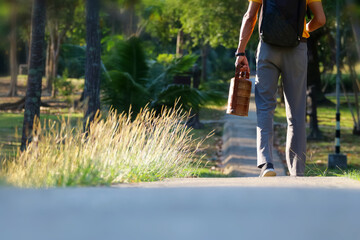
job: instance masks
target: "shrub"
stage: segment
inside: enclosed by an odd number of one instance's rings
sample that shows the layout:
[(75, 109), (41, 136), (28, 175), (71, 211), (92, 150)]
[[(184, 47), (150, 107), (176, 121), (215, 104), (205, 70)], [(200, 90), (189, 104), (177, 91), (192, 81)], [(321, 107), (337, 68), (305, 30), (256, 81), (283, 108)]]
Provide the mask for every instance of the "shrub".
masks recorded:
[[(323, 74), (322, 79), (321, 78), (322, 85), (325, 91), (325, 93), (331, 93), (336, 91), (336, 74)], [(351, 92), (353, 92), (353, 85), (352, 80), (349, 74), (342, 74), (341, 78), (341, 82), (343, 83), (346, 90), (346, 91)], [(342, 91), (343, 91), (342, 87), (341, 90)]]
[(58, 72), (61, 76), (63, 72), (66, 68), (68, 71), (68, 77), (71, 78), (83, 78), (85, 74), (85, 64), (86, 56), (85, 58), (86, 49), (84, 46), (80, 46), (71, 44), (62, 44), (60, 52), (58, 71)]
[(63, 73), (62, 77), (58, 77), (55, 82), (55, 88), (59, 91), (60, 95), (65, 96), (70, 96), (73, 92), (75, 88), (75, 87), (72, 83), (68, 78), (68, 71), (66, 68), (63, 72)]
[(198, 57), (194, 55), (188, 55), (178, 58), (170, 54), (160, 54), (157, 60), (160, 62), (154, 61), (146, 60), (146, 55), (140, 39), (133, 37), (125, 41), (120, 41), (116, 44), (111, 44), (112, 48), (103, 58), (104, 63), (103, 65), (104, 75), (102, 81), (102, 101), (106, 104), (120, 111), (128, 111), (131, 105), (132, 110), (136, 113), (149, 102), (149, 107), (158, 110), (163, 106), (173, 107), (176, 99), (184, 110), (197, 109), (206, 103), (218, 101), (223, 96), (217, 92), (211, 89), (206, 90), (193, 88), (186, 86), (174, 83), (174, 76), (178, 76), (189, 75)]
[(70, 127), (70, 123), (64, 120), (60, 123), (50, 122), (41, 127), (38, 122), (34, 131), (33, 142), (29, 144), (27, 150), (21, 153), (14, 159), (9, 159), (2, 163), (0, 177), (5, 179), (10, 184), (21, 187), (38, 187), (102, 185), (127, 182), (153, 181), (171, 177), (187, 177), (193, 174), (198, 165), (197, 161), (193, 160), (195, 153), (201, 142), (193, 139), (189, 129), (183, 123), (189, 115), (178, 109), (162, 109), (161, 115), (157, 115), (154, 111), (147, 108), (140, 111), (133, 122), (130, 114), (118, 114), (114, 111), (110, 111), (104, 120), (98, 115), (90, 126), (88, 136), (83, 133), (81, 123), (76, 127)]

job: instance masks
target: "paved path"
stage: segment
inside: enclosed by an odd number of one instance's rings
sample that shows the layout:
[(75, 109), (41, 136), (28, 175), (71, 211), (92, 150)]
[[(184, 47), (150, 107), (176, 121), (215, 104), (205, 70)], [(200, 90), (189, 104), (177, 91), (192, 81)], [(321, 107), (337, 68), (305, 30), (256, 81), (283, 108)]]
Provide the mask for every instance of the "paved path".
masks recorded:
[(120, 188), (138, 187), (139, 188), (197, 188), (220, 187), (232, 187), (271, 188), (315, 188), (338, 189), (349, 189), (360, 190), (360, 182), (344, 177), (296, 177), (283, 176), (279, 177), (270, 178), (248, 177), (220, 178), (197, 178), (175, 179), (168, 179), (164, 181), (156, 182), (125, 184), (120, 184), (113, 186)]
[[(225, 115), (224, 117), (225, 125), (224, 123), (223, 144), (223, 164), (224, 172), (233, 176), (242, 177), (254, 177), (259, 175), (260, 171), (256, 166), (256, 127), (257, 123), (255, 102), (253, 92), (252, 94), (252, 98), (250, 102), (249, 115), (248, 117), (242, 117), (230, 115)], [(274, 166), (278, 176), (285, 176), (285, 171), (284, 166), (275, 148), (273, 152), (274, 162)], [(254, 78), (251, 78), (253, 85), (254, 90)]]
[[(273, 178), (264, 187), (253, 187), (253, 183), (264, 179), (250, 178), (243, 182), (240, 180), (247, 178), (217, 179), (189, 179), (172, 180), (167, 183), (151, 185), (147, 184), (123, 185), (111, 188), (77, 188), (38, 190), (0, 189), (0, 240), (97, 240), (101, 239), (110, 240), (223, 240), (241, 239), (312, 240), (356, 240), (360, 239), (359, 217), (360, 213), (359, 203), (360, 199), (359, 183), (346, 179), (335, 178), (312, 180), (307, 183), (308, 178), (298, 178), (284, 177), (282, 178)], [(285, 181), (290, 181), (288, 186), (276, 187), (269, 187), (269, 185), (278, 186)]]

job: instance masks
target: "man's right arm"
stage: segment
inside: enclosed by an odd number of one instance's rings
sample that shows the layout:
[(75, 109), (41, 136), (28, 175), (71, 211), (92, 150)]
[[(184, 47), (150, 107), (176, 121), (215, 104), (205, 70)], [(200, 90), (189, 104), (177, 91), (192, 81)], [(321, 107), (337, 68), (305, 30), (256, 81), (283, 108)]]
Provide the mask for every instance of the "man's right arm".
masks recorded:
[(306, 29), (308, 32), (312, 32), (321, 27), (326, 23), (326, 19), (323, 8), (322, 3), (319, 1), (315, 1), (317, 2), (313, 2), (308, 5), (310, 9), (314, 16), (312, 20), (306, 25)]
[[(246, 46), (252, 34), (255, 25), (257, 20), (257, 14), (261, 6), (261, 3), (250, 1), (248, 9), (243, 18), (242, 25), (240, 30), (239, 43), (237, 50), (237, 53), (241, 53), (246, 51), (245, 50)], [(249, 68), (248, 63), (246, 56), (241, 56), (236, 58), (235, 66), (238, 67), (238, 66), (242, 66), (248, 69), (249, 72)]]
[(239, 43), (238, 47), (237, 52), (244, 52), (247, 44), (251, 36), (257, 20), (257, 14), (261, 6), (261, 4), (250, 0), (248, 9), (243, 18), (242, 25), (240, 30)]

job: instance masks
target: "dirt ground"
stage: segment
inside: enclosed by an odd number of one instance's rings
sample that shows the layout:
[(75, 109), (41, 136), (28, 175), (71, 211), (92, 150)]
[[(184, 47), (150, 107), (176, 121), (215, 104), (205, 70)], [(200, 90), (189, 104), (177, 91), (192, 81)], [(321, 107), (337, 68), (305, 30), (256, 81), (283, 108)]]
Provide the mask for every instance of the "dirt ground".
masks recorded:
[[(83, 80), (73, 80), (75, 87), (75, 91), (69, 96), (63, 97), (65, 96), (58, 96), (54, 99), (49, 92), (45, 88), (46, 80), (47, 79), (43, 78), (42, 85), (43, 90), (42, 91), (42, 102), (51, 105), (52, 108), (69, 108), (73, 106), (74, 102), (79, 100), (80, 98)], [(10, 85), (10, 77), (0, 77), (0, 104), (9, 103), (14, 103), (22, 99), (26, 95), (27, 75), (18, 75), (17, 93), (17, 97), (10, 97), (8, 96)]]
[(18, 94), (18, 96), (16, 97), (9, 97), (7, 96), (9, 92), (10, 84), (10, 77), (0, 77), (0, 104), (5, 103), (12, 103), (17, 101), (24, 97), (26, 93), (26, 86), (27, 76), (19, 76), (18, 79), (18, 85), (17, 83), (18, 89), (17, 88)]

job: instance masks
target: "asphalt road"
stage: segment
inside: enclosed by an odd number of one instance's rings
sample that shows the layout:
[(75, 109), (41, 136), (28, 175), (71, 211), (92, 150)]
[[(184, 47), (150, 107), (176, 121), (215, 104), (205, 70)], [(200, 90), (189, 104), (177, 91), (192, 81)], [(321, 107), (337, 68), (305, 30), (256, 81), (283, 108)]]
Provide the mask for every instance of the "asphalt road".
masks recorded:
[[(235, 179), (225, 180), (211, 181), (201, 180), (200, 182), (177, 180), (151, 186), (139, 184), (108, 188), (77, 188), (38, 190), (25, 190), (9, 188), (0, 189), (0, 240), (24, 239), (28, 240), (115, 239), (127, 240), (138, 239), (146, 240), (215, 239), (272, 239), (311, 240), (360, 239), (359, 215), (360, 217), (360, 191), (356, 182), (347, 182), (342, 189), (339, 185), (320, 183), (316, 185), (307, 185), (298, 181), (296, 186), (276, 184), (272, 186), (253, 186)], [(222, 186), (216, 185), (223, 181)], [(288, 181), (297, 181), (295, 178)]]

